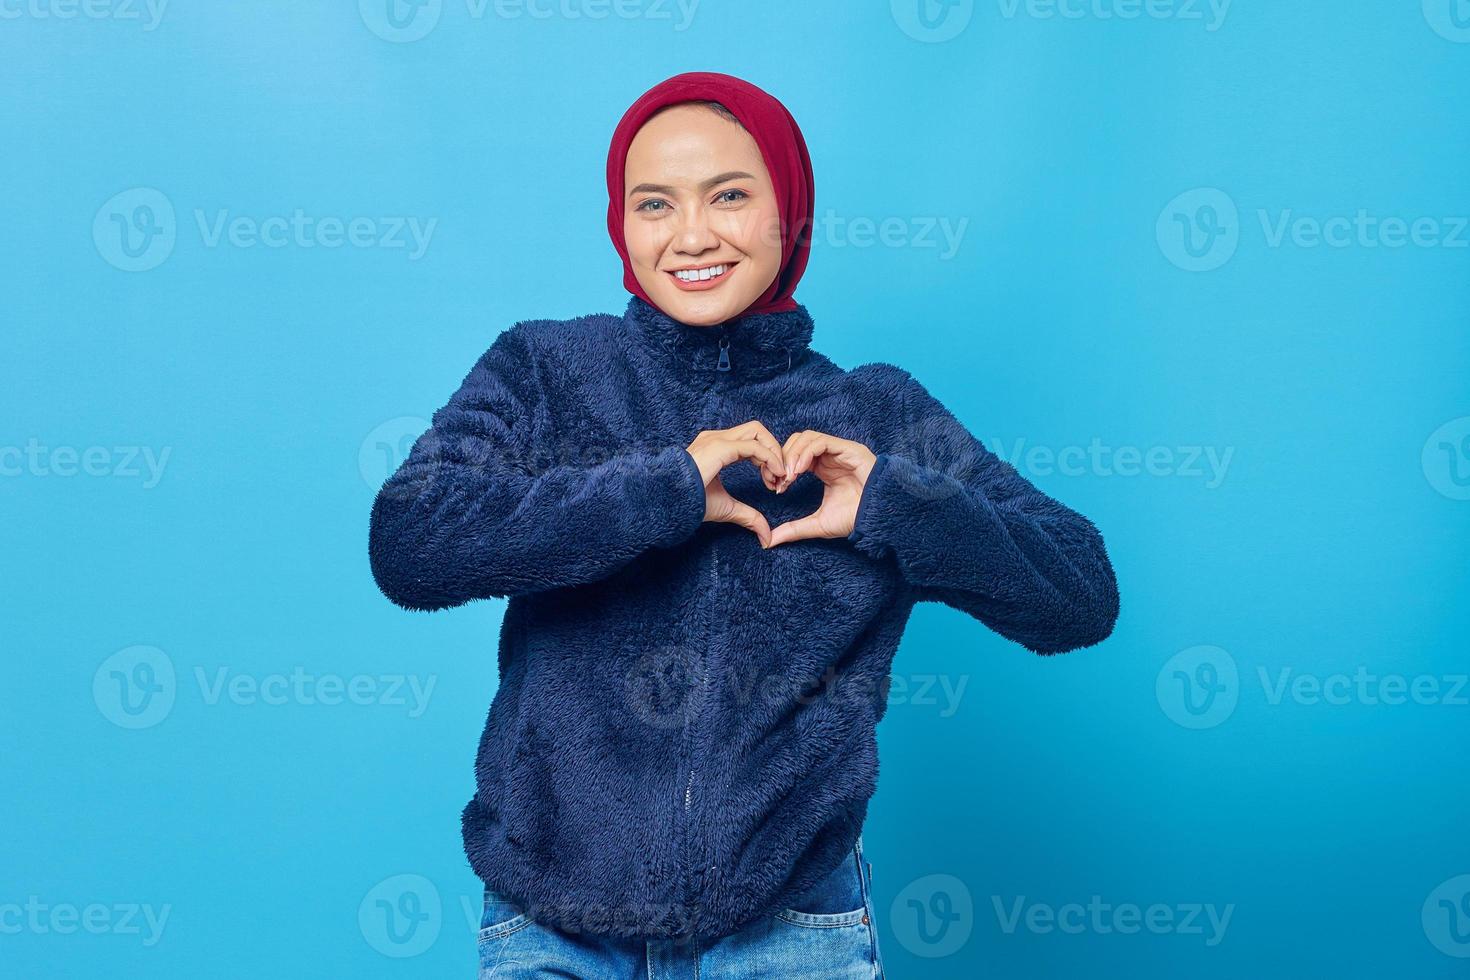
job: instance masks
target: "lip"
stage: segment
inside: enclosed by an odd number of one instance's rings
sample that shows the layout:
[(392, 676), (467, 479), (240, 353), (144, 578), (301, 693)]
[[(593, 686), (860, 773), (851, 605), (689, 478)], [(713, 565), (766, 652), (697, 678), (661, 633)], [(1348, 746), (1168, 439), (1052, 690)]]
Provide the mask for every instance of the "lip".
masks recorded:
[[(723, 263), (712, 263), (712, 265), (723, 264), (727, 266), (726, 271), (718, 277), (696, 282), (686, 282), (673, 273), (677, 270), (666, 270), (666, 274), (668, 274), (678, 288), (687, 291), (702, 291), (715, 288), (724, 283), (730, 276), (738, 265), (738, 262), (727, 262)], [(695, 268), (709, 267), (709, 264)]]

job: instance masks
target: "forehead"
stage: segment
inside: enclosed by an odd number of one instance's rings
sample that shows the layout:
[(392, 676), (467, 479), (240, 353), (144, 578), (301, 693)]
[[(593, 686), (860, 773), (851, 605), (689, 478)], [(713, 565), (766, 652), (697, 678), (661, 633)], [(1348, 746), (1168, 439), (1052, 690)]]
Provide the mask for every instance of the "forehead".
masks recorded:
[(759, 180), (769, 183), (769, 176), (755, 140), (743, 127), (702, 106), (680, 105), (663, 111), (646, 122), (631, 140), (625, 162), (625, 178), (630, 184), (655, 179), (668, 183), (683, 180), (693, 182), (716, 173), (737, 169), (755, 174)]

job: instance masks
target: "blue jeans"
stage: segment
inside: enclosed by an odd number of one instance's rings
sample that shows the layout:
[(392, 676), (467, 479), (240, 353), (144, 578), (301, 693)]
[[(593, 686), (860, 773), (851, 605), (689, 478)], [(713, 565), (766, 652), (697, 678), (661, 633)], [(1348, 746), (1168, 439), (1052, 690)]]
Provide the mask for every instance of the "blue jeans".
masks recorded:
[(596, 978), (602, 980), (739, 980), (755, 977), (778, 977), (787, 980), (883, 980), (871, 890), (871, 864), (864, 860), (860, 836), (851, 854), (835, 870), (780, 912), (753, 922), (740, 931), (709, 945), (671, 940), (650, 941), (568, 934), (535, 922), (513, 902), (487, 888), (478, 942), (481, 980), (517, 980), (544, 977)]

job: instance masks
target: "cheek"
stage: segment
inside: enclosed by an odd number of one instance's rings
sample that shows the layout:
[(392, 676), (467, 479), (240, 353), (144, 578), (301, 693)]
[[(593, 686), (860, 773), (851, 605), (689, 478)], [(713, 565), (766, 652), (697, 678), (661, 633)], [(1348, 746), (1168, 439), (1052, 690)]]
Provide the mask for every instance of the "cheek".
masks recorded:
[(665, 249), (657, 226), (649, 222), (630, 218), (624, 221), (624, 241), (631, 260), (637, 265), (655, 265)]
[(782, 248), (780, 216), (772, 211), (743, 211), (733, 215), (727, 238), (738, 246), (755, 265), (775, 267), (779, 266)]

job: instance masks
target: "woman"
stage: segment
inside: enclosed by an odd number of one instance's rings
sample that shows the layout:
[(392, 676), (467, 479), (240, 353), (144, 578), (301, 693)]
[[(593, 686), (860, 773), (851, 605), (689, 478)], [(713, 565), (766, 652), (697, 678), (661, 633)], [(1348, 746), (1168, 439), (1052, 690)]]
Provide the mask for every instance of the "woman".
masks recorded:
[(661, 82), (628, 108), (607, 155), (608, 226), (631, 296), (624, 314), (517, 323), (497, 337), (376, 497), (371, 519), (371, 569), (386, 596), (410, 610), (446, 609), (480, 597), (509, 597), (499, 643), (499, 684), (476, 755), (476, 793), (461, 814), (466, 856), (486, 885), (480, 947), (483, 977), (874, 977), (882, 974), (861, 827), (877, 780), (876, 724), (885, 712), (887, 671), (914, 603), (944, 601), (1038, 654), (1095, 645), (1111, 632), (1119, 601), (1101, 535), (1087, 519), (1041, 493), (982, 445), (907, 371), (879, 362), (846, 371), (809, 346), (814, 321), (792, 295), (807, 263), (814, 185), (807, 149), (794, 119), (770, 94), (728, 74), (686, 73)]

